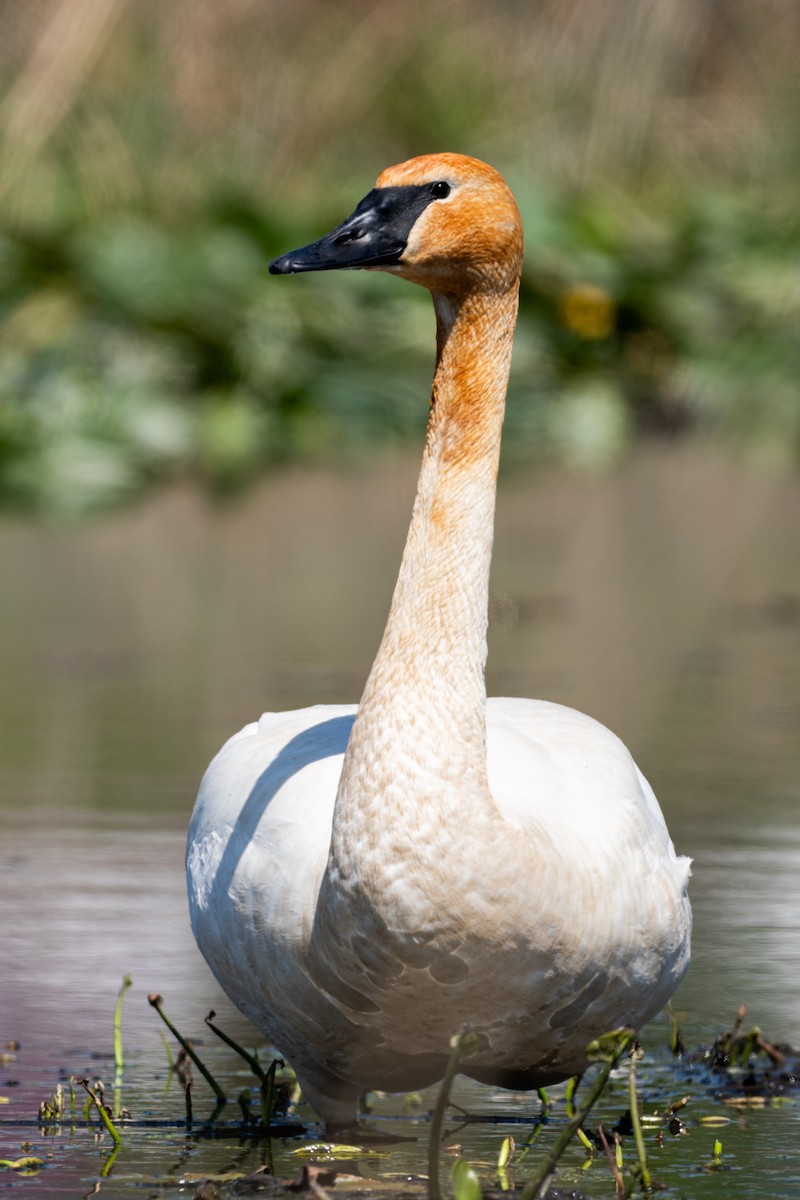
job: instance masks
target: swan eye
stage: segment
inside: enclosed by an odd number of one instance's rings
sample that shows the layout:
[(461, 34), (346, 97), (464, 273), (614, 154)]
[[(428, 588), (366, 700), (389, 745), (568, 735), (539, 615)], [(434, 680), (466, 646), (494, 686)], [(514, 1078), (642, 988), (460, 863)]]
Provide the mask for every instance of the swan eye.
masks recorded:
[(446, 198), (450, 194), (451, 188), (447, 182), (443, 181), (436, 181), (431, 186), (431, 193), (435, 198), (440, 199)]

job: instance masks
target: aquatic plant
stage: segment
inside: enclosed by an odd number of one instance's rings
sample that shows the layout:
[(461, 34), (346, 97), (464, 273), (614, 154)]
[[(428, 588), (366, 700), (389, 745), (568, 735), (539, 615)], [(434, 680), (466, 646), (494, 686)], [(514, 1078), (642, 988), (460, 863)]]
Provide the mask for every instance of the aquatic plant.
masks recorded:
[[(148, 1002), (157, 1012), (166, 1026), (180, 1044), (183, 1052), (188, 1056), (209, 1084), (217, 1098), (218, 1104), (221, 1106), (227, 1103), (227, 1096), (214, 1077), (197, 1054), (190, 1042), (184, 1039), (165, 1014), (163, 1007), (163, 998), (157, 993), (149, 993)], [(190, 1104), (190, 1091), (187, 1086), (187, 1104)]]
[[(580, 1180), (587, 1169), (592, 1172), (591, 1194), (629, 1196), (645, 1186), (640, 1170), (641, 1152), (633, 1149), (629, 1139), (635, 1139), (631, 1079), (647, 1073), (638, 1057), (629, 1058), (623, 1070), (619, 1058), (612, 1078), (607, 1055), (620, 1046), (615, 1037), (598, 1048), (602, 1051), (594, 1070), (602, 1073), (595, 1076), (589, 1074), (581, 1087), (584, 1103), (581, 1113), (573, 1112), (569, 1127), (560, 1113), (562, 1102), (566, 1113), (566, 1097), (559, 1088), (551, 1099), (551, 1116), (545, 1121), (534, 1117), (536, 1137), (527, 1140), (538, 1148), (557, 1128), (559, 1136), (530, 1171), (531, 1178), (525, 1180), (525, 1164), (532, 1160), (514, 1146), (510, 1134), (503, 1138), (496, 1156), (487, 1161), (465, 1139), (449, 1172), (450, 1188), (440, 1187), (441, 1195), (452, 1193), (455, 1200), (479, 1200), (480, 1193), (492, 1194), (495, 1178), (501, 1190), (538, 1198), (549, 1186), (551, 1196), (580, 1197)], [(321, 1193), (332, 1187), (338, 1174), (352, 1174), (355, 1159), (382, 1163), (373, 1178), (359, 1184), (378, 1196), (385, 1181), (388, 1195), (399, 1186), (391, 1173), (394, 1146), (377, 1151), (372, 1141), (376, 1134), (365, 1127), (346, 1145), (331, 1146), (304, 1139), (296, 1151), (283, 1149), (283, 1168), (274, 1173), (260, 1122), (248, 1115), (241, 1121), (221, 1120), (218, 1110), (193, 1134), (189, 1123), (186, 1130), (187, 1141), (195, 1150), (215, 1143), (204, 1139), (221, 1139), (219, 1146), (230, 1145), (224, 1139), (234, 1137), (242, 1147), (243, 1156), (232, 1170), (224, 1157), (218, 1160), (225, 1168), (210, 1176), (201, 1189), (201, 1175), (188, 1173), (183, 1187), (195, 1182), (200, 1195), (227, 1194), (227, 1189), (269, 1190), (276, 1195), (292, 1192), (312, 1193), (322, 1200)], [(726, 1098), (716, 1090), (721, 1070), (741, 1082), (750, 1068), (746, 1065), (711, 1068), (705, 1054), (716, 1043), (728, 1044), (734, 1037), (744, 1039), (753, 1032), (744, 1025), (742, 1013), (731, 1029), (723, 1032), (708, 1046), (678, 1062), (661, 1057), (672, 1088), (690, 1086), (690, 1092), (640, 1117), (643, 1136), (650, 1132), (662, 1146), (667, 1144), (664, 1139), (679, 1136), (687, 1131), (680, 1119), (691, 1097), (693, 1107), (699, 1106), (704, 1110), (689, 1123), (700, 1136), (684, 1145), (691, 1148), (690, 1169), (700, 1174), (725, 1172), (729, 1194), (743, 1195), (759, 1182), (752, 1169), (745, 1173), (749, 1181), (738, 1191), (736, 1185), (737, 1172), (729, 1170), (737, 1165), (737, 1138), (740, 1124), (739, 1115), (719, 1110)], [(135, 1120), (127, 1123), (123, 1143), (113, 1140), (113, 1148), (98, 1170), (100, 1178), (109, 1177), (120, 1154), (130, 1157), (123, 1176), (119, 1176), (115, 1185), (119, 1192), (140, 1190), (143, 1182), (133, 1167), (140, 1152), (140, 1131)], [(70, 1104), (66, 1097), (66, 1086), (61, 1086), (42, 1106), (42, 1134), (52, 1133), (69, 1121), (72, 1131), (68, 1146), (61, 1146), (61, 1155), (82, 1144), (83, 1121), (75, 1118), (73, 1088)], [(59, 1166), (27, 1141), (7, 1149), (0, 1161), (0, 1168), (22, 1175)], [(598, 1083), (605, 1116), (608, 1109), (620, 1113), (620, 1105), (631, 1104), (613, 1128), (588, 1129), (583, 1113)], [(143, 1180), (149, 1188), (175, 1186), (172, 1155), (173, 1133), (165, 1139), (167, 1168), (150, 1170)], [(669, 1190), (679, 1194), (685, 1188), (682, 1176), (675, 1176), (675, 1161), (660, 1153), (659, 1170)], [(92, 1113), (104, 1106), (101, 1088), (85, 1079), (82, 1086)], [(563, 1164), (569, 1145), (581, 1146), (588, 1154), (582, 1166)], [(295, 1155), (305, 1160), (296, 1177), (284, 1177), (287, 1154), (290, 1162)], [(467, 1034), (454, 1039), (455, 1071), (463, 1049), (469, 1051), (469, 1040), (459, 1043)], [(770, 1063), (769, 1055), (755, 1048), (749, 1060), (750, 1066)], [(785, 1069), (792, 1070), (798, 1057), (796, 1049), (785, 1046)], [(425, 1184), (409, 1181), (403, 1171), (404, 1186), (412, 1193), (423, 1194)], [(445, 1112), (449, 1098), (451, 1079), (446, 1095), (442, 1087), (435, 1098)], [(608, 1155), (610, 1178), (601, 1180), (598, 1173), (605, 1170), (606, 1146)], [(89, 1144), (101, 1134), (96, 1120), (88, 1139)], [(717, 1132), (723, 1124), (730, 1130), (724, 1145)], [(779, 1187), (772, 1164), (769, 1187)], [(260, 1066), (259, 1056), (244, 1050), (245, 1061), (250, 1057)], [(572, 1139), (569, 1133), (576, 1116), (580, 1122)], [(145, 1131), (152, 1155), (153, 1129)], [(786, 1121), (786, 1111), (777, 1108), (775, 1116)], [(441, 1151), (443, 1120), (436, 1138)], [(710, 1143), (703, 1134), (706, 1130), (716, 1131)], [(303, 1133), (303, 1125), (292, 1126), (293, 1133)], [(339, 1187), (349, 1191), (346, 1181), (340, 1178)], [(511, 1120), (519, 1121), (519, 1106)], [(414, 1125), (419, 1125), (425, 1117), (414, 1118)], [(126, 1070), (136, 1069), (135, 1059)], [(254, 1155), (261, 1165), (253, 1167)], [(147, 1088), (153, 1088), (148, 1076)], [(578, 1101), (573, 1092), (573, 1105)], [(541, 1178), (544, 1170), (549, 1178)], [(774, 1049), (775, 1044), (764, 1039)]]
[(639, 1174), (643, 1188), (647, 1190), (651, 1190), (651, 1178), (647, 1163), (647, 1158), (642, 1131), (636, 1087), (636, 1063), (642, 1056), (641, 1048), (635, 1044), (631, 1047), (630, 1056), (629, 1087), (630, 1115), (632, 1127), (637, 1149)]
[(102, 1100), (101, 1095), (98, 1095), (97, 1088), (90, 1086), (90, 1081), (86, 1078), (81, 1078), (77, 1082), (86, 1091), (89, 1103), (93, 1105), (98, 1113), (103, 1124), (116, 1146), (122, 1145), (122, 1136), (113, 1121), (109, 1110)]
[(633, 1030), (621, 1029), (609, 1033), (591, 1043), (588, 1049), (589, 1059), (601, 1065), (583, 1101), (546, 1156), (536, 1176), (526, 1184), (521, 1191), (519, 1200), (536, 1200), (547, 1191), (560, 1158), (584, 1122), (588, 1114), (602, 1095), (612, 1071), (623, 1054), (627, 1051), (634, 1041)]
[(284, 1061), (278, 1058), (273, 1059), (265, 1072), (261, 1066), (256, 1053), (251, 1054), (220, 1028), (213, 1023), (215, 1015), (213, 1010), (205, 1017), (205, 1022), (215, 1035), (232, 1049), (245, 1061), (259, 1081), (260, 1086), (259, 1090), (261, 1114), (264, 1129), (268, 1130), (275, 1113), (278, 1098), (275, 1079), (277, 1069), (286, 1067)]
[[(450, 1042), (451, 1051), (439, 1090), (431, 1121), (428, 1148), (428, 1200), (440, 1200), (441, 1195), (439, 1179), (439, 1161), (444, 1115), (449, 1101), (450, 1091), (462, 1059), (472, 1057), (478, 1050), (478, 1041), (476, 1035), (467, 1028), (454, 1035)], [(461, 1176), (460, 1183), (462, 1192), (472, 1189), (471, 1181)], [(465, 1195), (459, 1195), (457, 1200), (473, 1200)]]
[(481, 1200), (482, 1192), (478, 1177), (473, 1167), (466, 1160), (458, 1158), (453, 1164), (451, 1171), (451, 1181), (455, 1200)]
[(124, 998), (127, 991), (132, 985), (132, 978), (127, 974), (123, 979), (119, 991), (114, 1014), (114, 1051), (115, 1065), (117, 1073), (121, 1073), (124, 1067), (124, 1057), (123, 1053), (121, 1029), (122, 1010)]
[(688, 1069), (707, 1073), (709, 1087), (717, 1097), (732, 1107), (745, 1108), (780, 1102), (782, 1098), (796, 1092), (800, 1078), (800, 1051), (786, 1044), (776, 1044), (766, 1039), (758, 1025), (744, 1030), (745, 1005), (740, 1005), (732, 1029), (723, 1032), (709, 1046), (701, 1046), (683, 1056)]
[(36, 1174), (45, 1164), (45, 1160), (36, 1156), (26, 1155), (14, 1160), (6, 1159), (0, 1159), (0, 1168), (5, 1168), (14, 1170), (23, 1175), (29, 1175)]

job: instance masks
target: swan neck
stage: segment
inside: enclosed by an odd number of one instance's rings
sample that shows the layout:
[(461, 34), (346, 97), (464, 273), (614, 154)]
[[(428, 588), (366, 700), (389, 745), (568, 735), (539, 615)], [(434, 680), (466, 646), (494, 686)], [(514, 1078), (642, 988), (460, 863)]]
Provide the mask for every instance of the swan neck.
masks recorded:
[(434, 798), (440, 815), (448, 801), (462, 811), (468, 796), (488, 798), (485, 721), (485, 668), (489, 573), (493, 535), (497, 468), (518, 290), (517, 285), (505, 292), (452, 297), (434, 296), (437, 324), (437, 358), (424, 454), (410, 528), (384, 636), (364, 693), (348, 746), (337, 801), (337, 827), (346, 828), (343, 811), (349, 804), (362, 812), (371, 805), (402, 807), (412, 794), (417, 805)]

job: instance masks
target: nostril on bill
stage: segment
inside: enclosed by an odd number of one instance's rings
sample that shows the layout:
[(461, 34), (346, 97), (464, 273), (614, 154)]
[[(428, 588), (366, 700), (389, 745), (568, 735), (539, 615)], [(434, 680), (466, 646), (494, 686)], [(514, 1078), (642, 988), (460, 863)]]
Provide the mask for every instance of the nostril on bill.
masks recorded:
[(351, 229), (339, 234), (334, 240), (335, 246), (343, 246), (355, 241), (362, 239), (365, 235), (364, 229)]

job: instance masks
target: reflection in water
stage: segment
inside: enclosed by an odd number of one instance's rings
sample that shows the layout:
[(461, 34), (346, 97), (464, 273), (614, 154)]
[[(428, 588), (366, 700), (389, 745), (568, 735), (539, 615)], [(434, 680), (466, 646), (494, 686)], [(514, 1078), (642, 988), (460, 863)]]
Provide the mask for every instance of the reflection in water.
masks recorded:
[[(99, 1018), (106, 1029), (120, 977), (130, 970), (141, 994), (154, 987), (174, 997), (174, 1013), (227, 1007), (191, 942), (183, 893), (182, 842), (197, 782), (210, 757), (229, 734), (265, 709), (357, 700), (382, 630), (410, 511), (417, 463), (402, 459), (359, 474), (298, 470), (268, 481), (235, 506), (215, 509), (189, 490), (164, 495), (135, 510), (77, 529), (36, 529), (8, 520), (0, 530), (0, 552), (7, 567), (0, 596), (0, 775), (3, 833), (0, 851), (2, 1006), (9, 1037), (96, 1044)], [(761, 477), (697, 450), (643, 451), (616, 477), (512, 476), (500, 485), (488, 681), (490, 693), (544, 696), (588, 710), (622, 735), (656, 789), (679, 851), (694, 856), (695, 962), (678, 999), (697, 1034), (729, 1019), (742, 1000), (770, 1036), (800, 1041), (796, 980), (800, 971), (800, 837), (796, 825), (800, 771), (800, 555), (800, 483)], [(151, 1014), (129, 1003), (134, 1038), (154, 1037)]]

